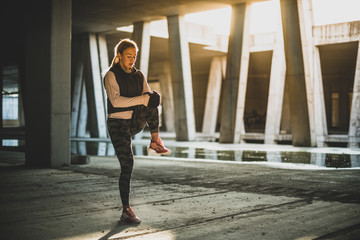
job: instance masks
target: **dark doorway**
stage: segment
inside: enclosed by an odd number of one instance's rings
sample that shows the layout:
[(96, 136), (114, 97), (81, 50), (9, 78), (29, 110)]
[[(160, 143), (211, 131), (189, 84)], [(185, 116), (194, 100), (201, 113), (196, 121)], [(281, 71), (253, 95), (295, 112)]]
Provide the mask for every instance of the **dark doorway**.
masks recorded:
[(334, 44), (322, 46), (319, 47), (321, 63), (325, 104), (327, 122), (328, 132), (330, 134), (348, 134), (353, 89), (357, 52), (358, 42), (350, 42), (348, 43)]
[(267, 51), (263, 52), (254, 52), (250, 54), (249, 67), (248, 77), (245, 102), (244, 123), (246, 132), (261, 133), (265, 133), (265, 127), (267, 106), (268, 98), (270, 75), (272, 54), (272, 51)]

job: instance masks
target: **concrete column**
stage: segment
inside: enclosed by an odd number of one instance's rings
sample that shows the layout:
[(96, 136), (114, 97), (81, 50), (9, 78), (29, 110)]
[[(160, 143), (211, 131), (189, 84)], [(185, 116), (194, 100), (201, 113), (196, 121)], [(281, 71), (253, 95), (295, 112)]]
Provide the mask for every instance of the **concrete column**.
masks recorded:
[(52, 13), (51, 36), (51, 89), (51, 122), (50, 126), (51, 130), (51, 167), (59, 167), (65, 164), (69, 164), (70, 158), (70, 109), (71, 99), (70, 95), (71, 91), (71, 0), (61, 1), (52, 0)]
[(300, 33), (302, 45), (303, 55), (305, 81), (307, 102), (308, 108), (309, 120), (310, 134), (311, 146), (316, 146), (317, 141), (316, 132), (316, 126), (314, 104), (314, 52), (312, 28), (313, 28), (312, 0), (298, 0), (298, 6), (300, 29)]
[(360, 147), (359, 145), (360, 141), (360, 41), (358, 44), (357, 56), (355, 74), (352, 102), (350, 118), (349, 131), (349, 138), (348, 147), (355, 148)]
[[(73, 48), (73, 59), (74, 63), (72, 64), (74, 69), (74, 75), (72, 81), (72, 94), (71, 111), (72, 109), (71, 116), (71, 137), (77, 137), (79, 122), (80, 111), (81, 93), (83, 85), (84, 73), (84, 62), (81, 51), (79, 51), (81, 48), (79, 42), (74, 39), (72, 44), (77, 46)], [(71, 142), (71, 151), (74, 153), (78, 153), (77, 146), (78, 144), (75, 142)]]
[[(98, 34), (97, 36), (99, 52), (100, 69), (101, 73), (101, 80), (103, 80), (103, 77), (109, 67), (109, 60), (107, 44), (106, 37), (104, 34)], [(104, 87), (102, 87), (102, 91), (104, 107), (105, 111), (105, 116), (107, 116), (107, 98), (106, 91)], [(106, 145), (106, 155), (114, 155), (114, 149), (111, 143), (105, 143)], [(108, 132), (107, 134), (107, 138), (109, 138)]]
[(173, 93), (172, 84), (171, 78), (170, 67), (168, 62), (164, 63), (161, 63), (161, 67), (163, 71), (164, 72), (159, 75), (159, 80), (161, 88), (162, 95), (161, 98), (161, 102), (163, 106), (163, 113), (164, 115), (166, 128), (167, 132), (175, 132), (175, 114)]
[(220, 142), (227, 143), (239, 142), (243, 123), (244, 106), (249, 57), (248, 33), (249, 17), (249, 13), (250, 5), (245, 3), (232, 6), (232, 15), (230, 32), (227, 58), (226, 75), (223, 87), (223, 96), (221, 120), (220, 135)]
[(316, 133), (317, 147), (324, 147), (326, 146), (325, 142), (325, 138), (328, 134), (326, 117), (325, 104), (323, 86), (321, 67), (319, 48), (315, 46), (314, 47), (314, 102), (315, 119), (316, 129)]
[(170, 64), (174, 99), (175, 115), (175, 120), (176, 140), (181, 141), (191, 141), (195, 140), (195, 123), (193, 99), (192, 80), (189, 48), (186, 36), (185, 19), (181, 16), (176, 15), (167, 17), (168, 22), (169, 42)]
[[(3, 90), (3, 77), (4, 71), (3, 73), (4, 69), (3, 71), (4, 66), (3, 65), (3, 61), (1, 57), (0, 68), (1, 69), (0, 76), (0, 90), (2, 94)], [(0, 104), (0, 129), (4, 128), (3, 127), (3, 98), (1, 93)], [(0, 139), (0, 148), (2, 145), (2, 139)]]
[[(149, 62), (150, 50), (150, 42), (151, 38), (150, 33), (150, 22), (144, 22), (140, 21), (142, 22), (136, 22), (132, 25), (134, 25), (134, 29), (132, 34), (133, 40), (137, 43), (139, 50), (136, 63), (135, 62), (135, 67), (143, 72), (146, 78), (148, 77)], [(139, 132), (136, 136), (135, 134), (135, 139), (141, 139), (143, 134), (143, 131)]]
[[(97, 38), (99, 53), (99, 61), (100, 67), (101, 79), (103, 82), (103, 77), (109, 67), (109, 60), (107, 44), (106, 37), (104, 34), (99, 34), (98, 33)], [(103, 98), (104, 107), (105, 111), (105, 115), (107, 115), (107, 98), (106, 91), (104, 87), (102, 87), (101, 90)]]
[[(267, 110), (265, 130), (265, 135), (264, 144), (275, 144), (276, 137), (280, 132), (280, 125), (282, 113), (282, 105), (284, 97), (285, 85), (285, 72), (286, 68), (285, 61), (283, 40), (283, 36), (281, 24), (281, 18), (279, 13), (278, 23), (275, 34), (275, 43), (272, 57), (270, 77), (269, 90)], [(276, 1), (278, 11), (280, 12), (280, 8), (279, 1)]]
[[(21, 79), (18, 86), (19, 87), (18, 104), (19, 104), (18, 107), (19, 125), (21, 127), (25, 127), (25, 118), (24, 111), (23, 88), (23, 84), (21, 84)], [(20, 69), (19, 73), (19, 77), (20, 79), (22, 78), (21, 74), (23, 74)]]
[(148, 77), (149, 62), (150, 50), (150, 42), (151, 38), (150, 33), (150, 22), (136, 22), (133, 24), (134, 28), (132, 36), (134, 41), (136, 42), (139, 48), (139, 51), (135, 67), (139, 69), (143, 72), (146, 77)]
[[(76, 136), (81, 138), (82, 137), (89, 137), (87, 133), (88, 110), (87, 99), (85, 81), (85, 79), (82, 79), (81, 84), (81, 90), (79, 106), (79, 115), (78, 119)], [(87, 153), (87, 149), (86, 142), (77, 142), (77, 153), (82, 155), (86, 155)]]
[(26, 64), (26, 79), (25, 84), (26, 92), (25, 96), (26, 140), (26, 164), (51, 167), (57, 167), (70, 164), (70, 95), (71, 27), (71, 0), (59, 1), (41, 1), (37, 3), (43, 7), (39, 8), (33, 4), (27, 4), (28, 16), (25, 16), (27, 28), (25, 60)]
[(220, 100), (221, 90), (221, 86), (224, 73), (223, 65), (226, 61), (226, 57), (214, 57), (211, 63), (208, 83), (207, 90), (205, 106), (204, 115), (203, 121), (202, 132), (210, 135), (211, 136), (215, 136), (216, 125)]
[[(107, 132), (105, 110), (104, 106), (105, 106), (102, 90), (103, 86), (103, 82), (101, 77), (100, 68), (98, 49), (97, 40), (95, 34), (90, 33), (85, 35), (83, 41), (83, 47), (85, 63), (85, 77), (86, 85), (89, 116), (90, 130), (91, 137), (106, 138), (107, 136)], [(98, 148), (97, 155), (105, 155), (106, 151), (106, 143), (99, 143)]]
[(283, 30), (285, 55), (286, 61), (286, 79), (289, 91), (290, 109), (291, 120), (292, 142), (294, 146), (312, 146), (310, 131), (308, 104), (307, 93), (306, 88), (304, 67), (302, 46), (300, 28), (297, 0), (280, 0)]

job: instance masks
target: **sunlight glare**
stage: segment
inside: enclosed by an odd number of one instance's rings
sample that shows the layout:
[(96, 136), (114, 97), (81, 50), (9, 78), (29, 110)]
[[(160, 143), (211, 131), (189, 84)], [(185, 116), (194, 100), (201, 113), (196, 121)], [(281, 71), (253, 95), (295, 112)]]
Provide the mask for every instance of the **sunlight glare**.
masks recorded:
[(360, 20), (360, 0), (312, 0), (313, 4), (314, 25), (321, 25), (338, 23), (343, 22), (356, 21)]
[(276, 28), (277, 20), (280, 13), (280, 12), (276, 7), (274, 0), (270, 1), (254, 3), (253, 3), (251, 7), (250, 28), (250, 33), (252, 34), (270, 32), (274, 32)]
[(228, 7), (224, 8), (212, 10), (195, 13), (185, 15), (185, 21), (200, 24), (202, 25), (214, 27), (214, 29), (215, 33), (223, 35), (229, 35), (230, 30), (231, 14), (231, 7)]
[[(314, 25), (332, 24), (341, 22), (358, 21), (360, 20), (360, 0), (312, 0), (313, 10)], [(276, 26), (280, 17), (279, 0), (270, 0), (272, 1), (257, 2), (252, 4), (251, 8), (250, 27), (250, 33), (254, 34), (272, 32), (276, 31)], [(217, 34), (229, 36), (231, 17), (231, 6), (213, 10), (194, 13), (185, 15), (185, 21), (202, 25), (213, 27), (215, 33)], [(162, 20), (151, 22), (151, 35), (163, 38), (168, 38), (166, 18)], [(119, 31), (133, 32), (132, 26), (118, 28)]]

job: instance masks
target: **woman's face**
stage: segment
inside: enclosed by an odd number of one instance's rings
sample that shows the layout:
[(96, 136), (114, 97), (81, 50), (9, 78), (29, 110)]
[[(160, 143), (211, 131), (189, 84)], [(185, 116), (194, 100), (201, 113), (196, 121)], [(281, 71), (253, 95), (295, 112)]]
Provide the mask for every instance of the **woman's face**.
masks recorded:
[(120, 57), (120, 63), (121, 67), (125, 70), (130, 70), (133, 66), (135, 64), (137, 53), (135, 48), (128, 48), (124, 50), (123, 50), (122, 54), (118, 53)]

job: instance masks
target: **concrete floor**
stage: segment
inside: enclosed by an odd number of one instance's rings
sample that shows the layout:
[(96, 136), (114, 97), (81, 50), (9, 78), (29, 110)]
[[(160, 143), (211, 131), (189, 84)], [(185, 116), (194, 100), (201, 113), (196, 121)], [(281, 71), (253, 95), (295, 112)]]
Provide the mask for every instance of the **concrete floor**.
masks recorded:
[(75, 165), (62, 169), (35, 169), (22, 166), (23, 154), (6, 152), (0, 152), (0, 192), (0, 239), (147, 239), (165, 240), (198, 239), (214, 240), (223, 239), (360, 239), (360, 169), (290, 169), (278, 168), (270, 165), (222, 162), (188, 161), (184, 159), (164, 158), (136, 157), (132, 183), (131, 201), (133, 208), (142, 221), (141, 225), (133, 226), (120, 222), (118, 185), (119, 165), (115, 157), (90, 157), (90, 165)]

